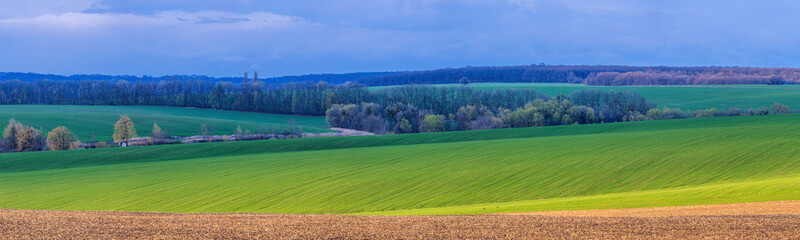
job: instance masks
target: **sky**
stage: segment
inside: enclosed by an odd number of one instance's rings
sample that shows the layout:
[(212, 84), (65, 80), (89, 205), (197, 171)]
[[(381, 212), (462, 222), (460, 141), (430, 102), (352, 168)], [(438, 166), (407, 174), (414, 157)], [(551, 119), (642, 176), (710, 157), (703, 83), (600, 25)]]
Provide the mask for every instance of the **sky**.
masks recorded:
[(800, 1), (778, 0), (753, 1), (749, 0), (375, 0), (293, 0), (289, 1), (225, 0), (0, 0), (0, 71), (64, 74), (117, 74), (140, 75), (196, 74), (222, 77), (257, 71), (262, 76), (381, 71), (425, 70), (451, 67), (544, 64), (588, 64), (692, 66), (739, 66), (800, 67), (800, 16)]

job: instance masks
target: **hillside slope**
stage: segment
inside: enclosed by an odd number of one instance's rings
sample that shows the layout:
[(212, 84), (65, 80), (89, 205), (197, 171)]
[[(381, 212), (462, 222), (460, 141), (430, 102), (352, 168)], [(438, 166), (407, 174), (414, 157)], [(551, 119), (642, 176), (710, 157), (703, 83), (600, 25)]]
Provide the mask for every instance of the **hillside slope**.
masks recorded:
[[(777, 102), (788, 105), (794, 109), (800, 108), (800, 85), (783, 85), (779, 86), (765, 85), (701, 85), (687, 86), (683, 85), (675, 86), (592, 86), (580, 84), (523, 83), (474, 83), (467, 86), (482, 89), (534, 89), (550, 96), (569, 95), (574, 91), (588, 89), (596, 89), (602, 91), (614, 90), (621, 91), (635, 91), (659, 107), (679, 108), (683, 110), (696, 110), (714, 108), (725, 111), (732, 107), (739, 108), (745, 110), (752, 108), (768, 107)], [(463, 85), (455, 84), (442, 84), (434, 86), (450, 87)], [(371, 87), (370, 90), (377, 90), (389, 87)]]
[(152, 162), (224, 156), (235, 156), (268, 153), (338, 149), (440, 143), (542, 137), (584, 135), (682, 129), (686, 131), (713, 126), (717, 128), (758, 126), (764, 123), (790, 121), (796, 116), (790, 115), (780, 116), (759, 116), (689, 119), (598, 124), (483, 130), (412, 134), (404, 134), (335, 138), (314, 138), (255, 141), (189, 144), (118, 148), (38, 152), (4, 153), (0, 159), (0, 173), (106, 165), (140, 162)]
[[(595, 196), (698, 187), (703, 185), (747, 183), (767, 185), (772, 188), (745, 188), (739, 193), (723, 188), (700, 195), (692, 191), (662, 194), (655, 200), (641, 200), (640, 205), (649, 206), (673, 202), (677, 205), (722, 202), (713, 199), (750, 194), (732, 201), (792, 200), (799, 197), (797, 185), (791, 185), (800, 172), (800, 125), (800, 115), (679, 120), (564, 127), (562, 132), (593, 132), (608, 126), (619, 131), (578, 135), (529, 136), (496, 140), (456, 141), (424, 144), (394, 145), (371, 147), (353, 147), (329, 150), (299, 151), (151, 162), (141, 162), (18, 172), (0, 173), (0, 208), (75, 210), (111, 210), (189, 212), (347, 213), (444, 207), (519, 201), (556, 201), (560, 198)], [(462, 133), (497, 136), (506, 131), (525, 131), (525, 128)], [(407, 135), (422, 143), (440, 135), (436, 134)], [(569, 209), (573, 206), (567, 203), (550, 205), (549, 210)], [(616, 198), (621, 205), (635, 203), (637, 198)], [(606, 201), (595, 201), (580, 209), (591, 209)], [(343, 138), (371, 142), (379, 138)], [(304, 139), (277, 143), (304, 144)], [(460, 213), (478, 213), (482, 211), (461, 211)], [(692, 127), (673, 128), (674, 124)], [(681, 199), (702, 196), (691, 201)], [(560, 128), (539, 128), (553, 131)]]
[(198, 135), (200, 124), (206, 124), (213, 130), (208, 134), (216, 134), (220, 135), (233, 134), (238, 126), (257, 133), (263, 125), (268, 132), (274, 128), (285, 129), (289, 119), (294, 119), (297, 125), (302, 126), (304, 131), (312, 133), (331, 132), (324, 117), (295, 116), (287, 115), (188, 108), (144, 106), (83, 106), (61, 105), (0, 105), (0, 124), (5, 125), (11, 117), (19, 122), (43, 130), (45, 135), (49, 131), (58, 126), (66, 126), (82, 140), (88, 141), (93, 132), (99, 141), (112, 141), (113, 127), (115, 122), (119, 119), (119, 115), (128, 115), (136, 125), (137, 133), (141, 136), (148, 136), (152, 130), (153, 123), (158, 123), (163, 131), (170, 131), (173, 136), (185, 136)]

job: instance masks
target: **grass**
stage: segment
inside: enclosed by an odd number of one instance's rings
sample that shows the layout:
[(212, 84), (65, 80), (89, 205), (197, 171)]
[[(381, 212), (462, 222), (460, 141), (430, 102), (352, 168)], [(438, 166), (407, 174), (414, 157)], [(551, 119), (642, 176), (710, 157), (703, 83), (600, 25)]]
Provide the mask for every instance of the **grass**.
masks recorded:
[(393, 211), (357, 213), (357, 215), (454, 215), (550, 211), (633, 208), (702, 205), (770, 201), (796, 200), (800, 199), (800, 176), (793, 177), (780, 177), (768, 179), (702, 185), (698, 186), (630, 192), (575, 197), (479, 204), (461, 206), (399, 210)]
[[(0, 208), (75, 210), (105, 210), (194, 212), (345, 213), (355, 213), (450, 207), (462, 209), (450, 212), (462, 214), (484, 213), (484, 206), (496, 206), (497, 211), (520, 210), (548, 210), (695, 204), (737, 201), (760, 201), (798, 199), (797, 177), (800, 173), (800, 115), (769, 116), (696, 119), (464, 132), (343, 138), (279, 140), (198, 145), (198, 149), (188, 150), (191, 145), (70, 151), (63, 154), (76, 154), (69, 164), (40, 168), (30, 162), (57, 165), (59, 152), (24, 153), (3, 155), (5, 172), (0, 174)], [(116, 156), (121, 159), (153, 149), (151, 156), (161, 160), (98, 161), (93, 159)], [(266, 147), (251, 151), (244, 150), (262, 144)], [(411, 210), (408, 214), (417, 214), (424, 210)], [(521, 201), (527, 206), (514, 208)], [(171, 159), (164, 154), (179, 156)]]
[[(800, 109), (800, 85), (785, 85), (779, 86), (757, 85), (702, 85), (680, 86), (591, 86), (579, 84), (503, 83), (475, 83), (468, 86), (484, 89), (511, 88), (520, 89), (527, 89), (532, 88), (551, 96), (562, 94), (568, 95), (574, 91), (583, 89), (614, 90), (634, 90), (660, 107), (679, 108), (683, 110), (693, 110), (715, 108), (722, 110), (727, 110), (733, 106), (745, 110), (749, 108), (769, 107), (776, 102), (785, 104), (795, 109)], [(445, 84), (440, 86), (461, 86), (454, 84)], [(387, 87), (376, 87), (370, 89), (379, 89)]]
[(270, 132), (274, 126), (280, 129), (285, 129), (289, 119), (294, 119), (297, 125), (302, 126), (304, 131), (314, 133), (329, 132), (324, 117), (315, 117), (213, 110), (207, 109), (141, 106), (104, 106), (40, 105), (0, 105), (0, 123), (7, 123), (10, 118), (14, 118), (21, 123), (42, 129), (45, 134), (57, 126), (66, 126), (82, 140), (89, 140), (93, 132), (99, 141), (112, 141), (113, 127), (114, 123), (119, 119), (119, 115), (128, 115), (136, 125), (137, 133), (141, 136), (148, 136), (152, 129), (153, 123), (158, 123), (163, 131), (170, 131), (173, 136), (185, 136), (198, 135), (200, 124), (206, 123), (213, 127), (213, 133), (218, 135), (233, 134), (238, 126), (258, 133), (262, 125)]
[(686, 131), (713, 126), (721, 130), (728, 127), (757, 126), (765, 120), (783, 116), (747, 116), (749, 117), (686, 119), (663, 121), (652, 121), (582, 125), (466, 131), (434, 133), (369, 136), (338, 138), (316, 138), (234, 142), (188, 144), (117, 148), (38, 152), (4, 153), (0, 159), (0, 173), (54, 169), (141, 162), (151, 162), (214, 157), (286, 152), (389, 146), (440, 143), (506, 139), (535, 138), (576, 135), (585, 135), (682, 129)]

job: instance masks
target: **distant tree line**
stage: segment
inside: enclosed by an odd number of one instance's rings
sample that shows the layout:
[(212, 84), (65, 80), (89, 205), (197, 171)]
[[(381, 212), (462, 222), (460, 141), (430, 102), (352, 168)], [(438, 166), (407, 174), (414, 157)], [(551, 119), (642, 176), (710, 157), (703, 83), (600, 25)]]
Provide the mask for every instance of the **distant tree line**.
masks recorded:
[[(348, 128), (379, 133), (412, 133), (524, 127), (598, 123), (605, 122), (634, 121), (656, 106), (635, 92), (584, 90), (577, 91), (569, 96), (559, 96), (554, 99), (533, 90), (498, 90), (492, 91), (461, 87), (434, 88), (415, 86), (406, 86), (397, 91), (391, 89), (375, 94), (384, 97), (377, 98), (388, 102), (374, 102), (355, 104), (334, 104), (326, 111), (326, 118), (332, 127)], [(419, 105), (415, 100), (424, 102), (430, 105)], [(440, 99), (424, 100), (431, 97), (443, 97)], [(396, 94), (406, 97), (391, 97)]]
[[(12, 118), (3, 130), (3, 134), (0, 140), (0, 153), (9, 152), (26, 152), (52, 150), (65, 150), (91, 148), (104, 148), (109, 147), (108, 143), (103, 141), (94, 141), (94, 133), (89, 142), (82, 142), (65, 126), (56, 127), (45, 136), (41, 134), (42, 130), (24, 125)], [(231, 135), (213, 136), (209, 135), (209, 131), (213, 131), (213, 126), (206, 123), (201, 124), (199, 130), (200, 135), (191, 137), (189, 143), (225, 141), (259, 140), (277, 138), (303, 137), (302, 128), (295, 123), (294, 119), (290, 119), (287, 124), (287, 128), (279, 130), (276, 126), (269, 132), (263, 125), (257, 133), (238, 126), (235, 132)], [(148, 137), (139, 137), (133, 122), (127, 115), (121, 115), (119, 119), (114, 125), (113, 142), (120, 146), (131, 146), (154, 145), (182, 143), (181, 138), (172, 138), (167, 130), (165, 133), (157, 123), (153, 123), (152, 131)]]
[(559, 66), (539, 64), (526, 66), (450, 68), (426, 71), (416, 71), (370, 77), (358, 80), (358, 82), (371, 86), (401, 85), (412, 84), (462, 84), (486, 82), (539, 83), (579, 83), (593, 85), (697, 85), (720, 84), (795, 84), (800, 83), (800, 69), (792, 68), (715, 67), (668, 67), (664, 66), (652, 67), (618, 66)]
[[(694, 73), (678, 72), (638, 71), (632, 72), (606, 72), (592, 73), (585, 79), (584, 83), (588, 85), (604, 85), (609, 86), (632, 85), (702, 85), (725, 84), (751, 84), (774, 85), (781, 85), (786, 83), (786, 79), (792, 79), (793, 84), (798, 82), (796, 76), (790, 76), (791, 72), (776, 72), (770, 71), (753, 74), (732, 71), (722, 72), (711, 71)], [(775, 75), (777, 74), (783, 74), (788, 76)]]
[[(33, 82), (41, 80), (66, 81), (81, 81), (85, 80), (102, 81), (111, 81), (124, 80), (132, 82), (143, 79), (159, 81), (179, 78), (186, 79), (196, 79), (213, 82), (224, 82), (241, 83), (244, 78), (238, 77), (213, 77), (201, 75), (176, 75), (154, 76), (113, 75), (91, 74), (60, 75), (54, 74), (25, 73), (15, 72), (0, 72), (0, 81), (11, 80), (19, 80), (29, 82)], [(400, 73), (401, 72), (359, 72), (357, 73), (327, 74), (315, 74), (262, 78), (263, 83), (267, 85), (277, 85), (295, 82), (312, 82), (325, 81), (332, 84), (343, 84), (347, 82), (351, 82), (370, 77)], [(253, 75), (257, 76), (257, 72)]]
[[(399, 72), (376, 72), (333, 74), (316, 74), (267, 78), (261, 79), (261, 84), (268, 86), (305, 82), (315, 82), (324, 81), (330, 84), (344, 84), (350, 82), (356, 82), (369, 86), (381, 86), (419, 84), (463, 84), (487, 82), (532, 83), (577, 83), (593, 85), (697, 85), (720, 84), (800, 84), (800, 69), (796, 68), (721, 67), (679, 67), (657, 66), (646, 67), (634, 66), (594, 65), (547, 65), (542, 63), (533, 65), (488, 67), (473, 67), (451, 68), (423, 71)], [(217, 82), (243, 83), (246, 78), (236, 77), (212, 77), (200, 75), (172, 75), (155, 77), (151, 76), (112, 75), (71, 75), (67, 76), (48, 74), (0, 72), (0, 81), (15, 80), (32, 83), (41, 80), (81, 82), (85, 80), (115, 82), (122, 80), (133, 83), (139, 81), (150, 82), (173, 81), (177, 79), (191, 79), (198, 81), (210, 82), (212, 85)]]
[(462, 106), (455, 108), (440, 108), (433, 110), (426, 108), (418, 108), (414, 104), (398, 102), (386, 105), (380, 103), (334, 104), (326, 111), (326, 119), (332, 127), (351, 128), (380, 134), (387, 133), (413, 133), (525, 127), (582, 124), (672, 119), (731, 116), (784, 114), (793, 112), (788, 106), (776, 103), (770, 107), (743, 110), (731, 107), (727, 112), (713, 108), (705, 110), (685, 111), (672, 108), (657, 108), (635, 92), (607, 91), (605, 92), (591, 89), (576, 91), (568, 96), (559, 96), (554, 99), (543, 97), (534, 99), (521, 106), (511, 107), (488, 105), (466, 101), (461, 101)]
[(520, 107), (535, 99), (548, 97), (534, 90), (503, 89), (488, 91), (466, 87), (446, 88), (423, 86), (407, 86), (383, 89), (372, 92), (362, 85), (353, 83), (335, 85), (324, 82), (310, 83), (285, 84), (278, 86), (268, 86), (256, 78), (250, 79), (245, 77), (241, 84), (226, 82), (212, 82), (194, 79), (183, 80), (179, 78), (159, 81), (141, 81), (131, 82), (122, 80), (116, 81), (37, 81), (32, 83), (16, 80), (0, 81), (0, 104), (88, 105), (141, 105), (189, 107), (299, 115), (324, 116), (329, 107), (336, 104), (355, 104), (365, 102), (373, 102), (383, 105), (398, 103), (411, 104), (417, 108), (426, 109), (436, 112), (455, 112), (460, 107), (470, 104), (509, 108)]
[(277, 86), (266, 85), (256, 78), (243, 80), (240, 85), (229, 82), (212, 82), (199, 79), (186, 79), (174, 78), (160, 81), (146, 81), (140, 80), (133, 82), (123, 80), (115, 81), (55, 81), (45, 80), (30, 82), (16, 80), (0, 81), (0, 104), (86, 105), (145, 105), (206, 108), (286, 114), (322, 116), (331, 104), (369, 101), (369, 91), (362, 86), (354, 84), (330, 85), (324, 82), (314, 83), (285, 84)]

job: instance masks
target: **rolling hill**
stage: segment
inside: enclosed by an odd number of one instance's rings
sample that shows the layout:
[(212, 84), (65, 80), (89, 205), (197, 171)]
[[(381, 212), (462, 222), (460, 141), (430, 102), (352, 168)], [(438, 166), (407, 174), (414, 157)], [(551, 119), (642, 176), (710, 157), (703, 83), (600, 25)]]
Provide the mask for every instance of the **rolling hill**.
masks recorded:
[(471, 214), (496, 212), (638, 207), (800, 199), (800, 147), (800, 115), (732, 117), (457, 132), (336, 138), (298, 139), (48, 152), (4, 154), (0, 162), (0, 208), (71, 210), (104, 210), (190, 212), (346, 213), (393, 214)]
[[(501, 89), (505, 88), (522, 89), (534, 89), (550, 96), (556, 96), (561, 94), (568, 95), (574, 91), (586, 89), (595, 89), (603, 91), (611, 90), (636, 91), (649, 101), (655, 103), (659, 107), (679, 108), (683, 110), (696, 110), (714, 108), (725, 111), (732, 107), (739, 108), (743, 110), (750, 108), (768, 107), (777, 102), (788, 105), (795, 109), (800, 108), (800, 86), (796, 85), (698, 85), (686, 86), (682, 85), (674, 86), (592, 86), (580, 84), (527, 83), (474, 83), (467, 86), (483, 89)], [(463, 86), (456, 84), (441, 84), (435, 86)], [(371, 91), (388, 87), (370, 87)]]
[(209, 133), (218, 135), (233, 134), (238, 126), (257, 133), (263, 125), (270, 132), (274, 127), (285, 129), (289, 119), (294, 119), (296, 124), (303, 127), (303, 131), (312, 133), (331, 132), (324, 117), (295, 116), (287, 115), (243, 112), (190, 108), (142, 106), (111, 106), (37, 105), (0, 105), (0, 121), (4, 126), (11, 117), (24, 124), (43, 130), (44, 134), (58, 126), (66, 126), (83, 141), (89, 140), (93, 132), (99, 141), (112, 141), (113, 127), (114, 123), (119, 119), (119, 115), (128, 115), (136, 125), (137, 132), (141, 136), (148, 136), (152, 129), (153, 123), (158, 123), (163, 131), (171, 131), (172, 136), (190, 136), (199, 134), (199, 125), (206, 123), (215, 130)]

